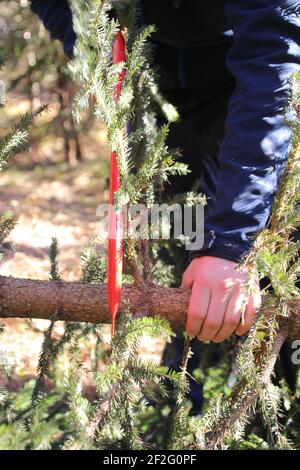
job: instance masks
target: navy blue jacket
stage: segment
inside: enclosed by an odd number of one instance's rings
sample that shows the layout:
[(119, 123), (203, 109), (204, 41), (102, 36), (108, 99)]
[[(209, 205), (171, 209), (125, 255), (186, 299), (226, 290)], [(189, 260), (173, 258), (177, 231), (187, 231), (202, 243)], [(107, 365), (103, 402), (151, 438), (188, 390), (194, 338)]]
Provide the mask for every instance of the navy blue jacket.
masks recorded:
[[(188, 57), (190, 48), (196, 46), (204, 49), (205, 63), (213, 64), (211, 79), (218, 77), (218, 53), (211, 54), (211, 47), (220, 44), (220, 51), (225, 40), (231, 40), (231, 46), (226, 54), (226, 67), (235, 78), (236, 86), (229, 104), (225, 138), (222, 144), (220, 157), (221, 165), (221, 175), (213, 209), (205, 219), (206, 241), (202, 253), (225, 258), (235, 261), (251, 247), (253, 234), (266, 226), (287, 158), (291, 142), (291, 128), (286, 125), (286, 117), (291, 125), (296, 119), (296, 112), (288, 106), (288, 99), (291, 93), (291, 78), (293, 73), (300, 70), (300, 0), (140, 0), (142, 22), (146, 24), (156, 23), (158, 29), (154, 40), (179, 48), (182, 53)], [(31, 9), (38, 14), (54, 38), (62, 39), (66, 54), (71, 55), (75, 39), (70, 10), (66, 0), (32, 0)], [(181, 85), (201, 88), (201, 80), (210, 80), (206, 73), (192, 73), (183, 69), (179, 71)]]

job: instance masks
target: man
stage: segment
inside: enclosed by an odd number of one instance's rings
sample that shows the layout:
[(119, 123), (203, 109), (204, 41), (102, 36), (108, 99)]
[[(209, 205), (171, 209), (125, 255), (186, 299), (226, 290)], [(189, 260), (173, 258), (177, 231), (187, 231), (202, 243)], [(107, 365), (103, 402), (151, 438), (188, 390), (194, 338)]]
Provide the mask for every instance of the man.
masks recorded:
[[(288, 109), (292, 74), (300, 68), (300, 0), (139, 0), (140, 23), (157, 25), (157, 31), (152, 38), (156, 46), (155, 59), (161, 70), (163, 92), (178, 107), (181, 117), (180, 122), (171, 128), (169, 145), (183, 148), (183, 157), (192, 170), (191, 176), (181, 180), (181, 191), (190, 187), (194, 179), (201, 177), (203, 183), (201, 189), (210, 197), (205, 216), (205, 242), (203, 248), (193, 255), (193, 259), (184, 274), (182, 285), (192, 290), (188, 314), (187, 333), (204, 341), (222, 342), (234, 333), (241, 335), (249, 330), (260, 302), (259, 284), (249, 295), (243, 323), (242, 314), (243, 294), (247, 273), (235, 269), (241, 256), (250, 250), (254, 234), (266, 226), (285, 166), (291, 142), (292, 123), (296, 116), (292, 109)], [(62, 40), (65, 52), (71, 56), (76, 38), (72, 26), (72, 15), (66, 0), (32, 0), (31, 7), (40, 17), (54, 38)]]

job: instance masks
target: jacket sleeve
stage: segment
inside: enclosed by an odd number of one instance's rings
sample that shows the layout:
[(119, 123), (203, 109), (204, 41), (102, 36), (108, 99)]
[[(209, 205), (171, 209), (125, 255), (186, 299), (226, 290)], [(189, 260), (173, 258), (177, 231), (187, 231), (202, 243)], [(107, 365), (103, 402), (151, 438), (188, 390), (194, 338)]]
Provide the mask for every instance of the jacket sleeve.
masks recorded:
[(228, 17), (234, 32), (234, 41), (227, 58), (227, 66), (236, 79), (236, 87), (229, 104), (224, 140), (222, 144), (220, 156), (221, 173), (215, 201), (212, 209), (205, 219), (205, 243), (199, 253), (190, 252), (192, 257), (206, 254), (236, 261), (251, 248), (254, 233), (266, 226), (286, 163), (291, 143), (292, 129), (296, 119), (296, 112), (288, 106), (292, 88), (292, 75), (300, 69), (300, 0), (227, 0), (226, 4)]
[(76, 40), (76, 36), (73, 29), (72, 17), (72, 13), (67, 1), (68, 0), (32, 0), (30, 6), (32, 11), (38, 15), (43, 22), (45, 26), (50, 32), (53, 39), (58, 39), (62, 41), (65, 53), (71, 57), (73, 52), (74, 45)]

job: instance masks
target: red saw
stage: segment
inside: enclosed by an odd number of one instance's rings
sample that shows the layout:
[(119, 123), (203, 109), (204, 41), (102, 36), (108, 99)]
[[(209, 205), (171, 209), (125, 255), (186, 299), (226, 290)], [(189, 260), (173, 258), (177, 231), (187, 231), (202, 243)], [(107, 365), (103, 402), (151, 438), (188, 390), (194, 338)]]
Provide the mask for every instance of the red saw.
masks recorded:
[[(110, 206), (108, 218), (108, 299), (112, 325), (111, 330), (113, 335), (114, 329), (115, 319), (118, 311), (122, 285), (123, 257), (123, 222), (122, 211), (114, 210), (114, 199), (115, 193), (120, 189), (120, 176), (117, 162), (116, 153), (112, 151), (111, 155), (110, 178)], [(119, 74), (119, 79), (115, 89), (115, 94), (114, 99), (118, 101), (122, 88), (124, 78), (126, 73), (125, 69), (126, 51), (124, 33), (120, 30), (116, 35), (113, 46), (113, 64), (124, 63), (124, 67)]]

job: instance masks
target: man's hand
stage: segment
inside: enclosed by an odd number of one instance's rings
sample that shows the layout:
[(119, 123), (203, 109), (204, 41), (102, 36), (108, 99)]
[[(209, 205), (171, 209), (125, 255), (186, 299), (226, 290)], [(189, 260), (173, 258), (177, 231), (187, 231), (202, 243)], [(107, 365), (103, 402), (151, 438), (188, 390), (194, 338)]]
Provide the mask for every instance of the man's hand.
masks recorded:
[(192, 289), (188, 311), (187, 328), (187, 334), (191, 337), (197, 337), (203, 341), (213, 341), (217, 343), (221, 342), (227, 339), (234, 333), (241, 335), (245, 334), (250, 328), (254, 320), (255, 312), (260, 308), (261, 298), (258, 279), (255, 281), (254, 286), (246, 302), (246, 308), (244, 312), (244, 322), (242, 322), (242, 313), (241, 309), (244, 304), (244, 293), (247, 280), (247, 272), (235, 269), (237, 263), (224, 259), (211, 256), (204, 256), (199, 258), (195, 258), (184, 273), (182, 281), (182, 287), (188, 288)]

